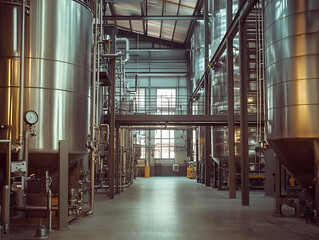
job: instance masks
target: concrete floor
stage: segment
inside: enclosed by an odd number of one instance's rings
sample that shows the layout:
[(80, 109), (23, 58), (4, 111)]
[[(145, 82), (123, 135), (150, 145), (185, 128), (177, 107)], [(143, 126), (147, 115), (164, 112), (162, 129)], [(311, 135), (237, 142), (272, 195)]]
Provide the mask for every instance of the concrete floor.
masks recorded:
[[(93, 215), (78, 219), (70, 223), (68, 231), (55, 231), (49, 234), (51, 240), (82, 240), (86, 239), (107, 240), (180, 240), (208, 240), (229, 239), (233, 240), (252, 239), (264, 240), (287, 239), (291, 240), (300, 239), (319, 239), (319, 227), (312, 224), (306, 224), (304, 219), (293, 218), (293, 209), (285, 208), (286, 217), (276, 218), (272, 216), (274, 205), (274, 198), (265, 197), (263, 192), (251, 192), (250, 207), (240, 205), (240, 192), (237, 192), (237, 199), (229, 200), (227, 191), (219, 191), (205, 186), (185, 177), (152, 177), (148, 179), (142, 178), (136, 179), (135, 183), (120, 195), (116, 195), (114, 200), (110, 200), (104, 195), (96, 195), (95, 210)], [(22, 230), (18, 227), (14, 227), (11, 237), (6, 239), (32, 239), (35, 232), (34, 228), (30, 231)]]

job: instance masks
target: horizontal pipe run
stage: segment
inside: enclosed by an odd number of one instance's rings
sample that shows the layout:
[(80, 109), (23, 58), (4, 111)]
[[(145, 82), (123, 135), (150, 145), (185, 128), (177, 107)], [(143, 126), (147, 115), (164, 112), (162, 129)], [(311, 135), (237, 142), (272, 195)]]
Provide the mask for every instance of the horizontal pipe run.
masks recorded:
[[(47, 211), (48, 209), (48, 207), (46, 206), (37, 206), (25, 205), (27, 206), (19, 207), (13, 206), (13, 209), (19, 211)], [(53, 207), (53, 206), (52, 205), (51, 210), (58, 210), (58, 207), (56, 206)]]
[(113, 54), (100, 54), (101, 57), (112, 58), (116, 58), (121, 56), (122, 54), (120, 51), (119, 53)]

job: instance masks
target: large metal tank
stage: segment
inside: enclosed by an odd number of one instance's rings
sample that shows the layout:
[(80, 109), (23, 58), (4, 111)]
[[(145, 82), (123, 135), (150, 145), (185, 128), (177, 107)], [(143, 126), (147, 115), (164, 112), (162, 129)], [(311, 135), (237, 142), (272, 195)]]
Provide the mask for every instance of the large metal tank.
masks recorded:
[(319, 1), (315, 0), (292, 1), (290, 0), (266, 0), (265, 5), (266, 60), (265, 71), (266, 69), (267, 112), (267, 135), (268, 143), (285, 167), (292, 173), (299, 183), (305, 186), (309, 186), (314, 176), (314, 157), (313, 140), (319, 140), (319, 46)]
[[(30, 165), (32, 158), (44, 160), (43, 154), (58, 153), (58, 140), (67, 140), (70, 157), (88, 153), (85, 144), (88, 138), (89, 122), (89, 102), (91, 47), (92, 39), (92, 14), (89, 8), (82, 1), (70, 0), (29, 0), (29, 12), (26, 16), (25, 41), (25, 86), (24, 111), (32, 109), (39, 114), (39, 120), (35, 127), (38, 135), (30, 139)], [(18, 138), (19, 126), (19, 103), (20, 69), (21, 9), (20, 2), (0, 1), (0, 120), (0, 124), (8, 126), (8, 130), (0, 130), (0, 139), (10, 139), (15, 143)]]

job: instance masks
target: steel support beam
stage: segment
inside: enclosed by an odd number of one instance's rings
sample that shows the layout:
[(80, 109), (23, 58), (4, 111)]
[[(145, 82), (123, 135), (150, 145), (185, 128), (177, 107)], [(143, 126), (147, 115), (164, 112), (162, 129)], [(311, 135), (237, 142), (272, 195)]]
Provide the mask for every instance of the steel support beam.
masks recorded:
[(239, 38), (240, 38), (239, 42), (240, 64), (240, 124), (241, 158), (241, 203), (244, 207), (249, 205), (249, 170), (248, 147), (248, 123), (247, 100), (247, 88), (248, 84), (247, 59), (247, 53), (246, 30), (246, 22), (241, 20), (239, 28)]
[(115, 86), (115, 69), (116, 59), (112, 57), (109, 61), (109, 75), (111, 83), (111, 85), (108, 89), (109, 103), (108, 107), (109, 111), (109, 116), (108, 114), (109, 120), (110, 131), (109, 142), (109, 159), (108, 157), (109, 163), (109, 170), (108, 174), (109, 182), (109, 195), (110, 199), (114, 199), (114, 172), (115, 145), (115, 140), (114, 142), (115, 136)]
[(319, 225), (319, 189), (319, 140), (314, 140), (313, 145), (314, 143), (314, 154), (315, 174), (315, 206), (317, 214), (316, 215), (316, 224)]
[[(205, 141), (204, 149), (205, 161), (205, 184), (206, 186), (210, 186), (211, 178), (211, 164), (212, 166), (211, 159), (211, 127), (206, 125), (205, 130), (205, 135), (204, 133)], [(208, 6), (208, 0), (204, 0), (204, 19), (205, 41), (205, 59), (204, 64), (205, 64), (204, 68), (207, 68), (209, 61), (209, 27)], [(204, 84), (205, 90), (205, 115), (210, 115), (211, 101), (211, 83), (209, 73), (207, 70), (205, 73), (205, 80)]]
[(191, 47), (187, 44), (182, 44), (161, 39), (153, 37), (147, 36), (145, 35), (119, 29), (118, 31), (118, 35), (116, 36), (122, 37), (126, 37), (136, 39), (138, 38), (141, 41), (156, 43), (161, 45), (165, 45), (173, 48), (182, 49), (188, 49)]
[[(119, 124), (121, 126), (135, 126), (152, 125), (173, 126), (228, 126), (228, 115), (116, 115), (115, 118), (116, 124)], [(248, 126), (257, 126), (256, 115), (248, 115)], [(235, 125), (240, 126), (240, 116), (235, 114), (234, 119)]]
[(68, 228), (68, 166), (68, 148), (66, 140), (60, 140), (59, 143), (59, 156), (58, 160), (59, 172), (59, 190), (58, 194), (59, 198), (58, 205), (58, 226), (59, 230), (67, 230)]
[(110, 20), (114, 21), (123, 20), (164, 20), (201, 20), (203, 19), (203, 15), (162, 15), (144, 16), (131, 16), (115, 15), (113, 16), (105, 16), (103, 17), (103, 21), (107, 21)]
[[(191, 40), (191, 38), (193, 34), (195, 24), (195, 20), (192, 20), (190, 24), (190, 26), (186, 37), (185, 44), (189, 44)], [(204, 1), (205, 0), (198, 0), (196, 6), (195, 5), (195, 10), (193, 15), (199, 15), (201, 11)]]
[[(234, 117), (234, 83), (233, 74), (234, 76), (233, 69), (233, 39), (229, 38), (227, 42), (227, 68), (228, 90), (228, 145), (229, 151), (228, 160), (228, 164), (229, 170), (228, 168), (229, 188), (229, 199), (236, 199), (236, 179), (235, 156), (235, 143), (234, 134), (235, 130)], [(232, 19), (232, 0), (227, 0), (227, 26), (229, 27), (231, 23)]]
[(120, 129), (118, 124), (116, 124), (116, 153), (115, 170), (115, 191), (118, 195), (120, 192), (120, 158), (120, 133), (119, 129)]
[(281, 208), (282, 205), (281, 200), (281, 164), (276, 155), (274, 158), (274, 166), (275, 184), (275, 199), (276, 197), (275, 206), (275, 211), (273, 215), (276, 216), (280, 216), (282, 215)]

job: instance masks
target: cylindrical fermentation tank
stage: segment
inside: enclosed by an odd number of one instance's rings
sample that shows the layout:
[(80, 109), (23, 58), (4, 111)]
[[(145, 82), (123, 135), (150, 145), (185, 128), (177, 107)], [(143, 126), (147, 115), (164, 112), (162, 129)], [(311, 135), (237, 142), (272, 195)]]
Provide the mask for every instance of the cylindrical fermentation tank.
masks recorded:
[[(30, 138), (30, 167), (33, 163), (38, 166), (47, 166), (51, 163), (45, 163), (51, 153), (57, 153), (59, 148), (59, 140), (67, 140), (70, 159), (87, 153), (86, 144), (89, 132), (89, 107), (90, 71), (92, 32), (92, 14), (90, 9), (83, 1), (69, 0), (32, 0), (26, 1), (29, 5), (27, 9), (25, 26), (25, 82), (24, 111), (33, 110), (39, 114), (39, 121), (35, 126), (38, 136)], [(21, 1), (0, 1), (0, 121), (1, 125), (8, 126), (5, 130), (0, 130), (0, 139), (11, 139), (15, 144), (19, 133), (20, 59), (21, 51), (20, 47), (21, 33)], [(34, 159), (41, 159), (41, 161), (34, 161)]]
[(319, 139), (319, 64), (319, 1), (315, 0), (294, 1), (288, 0), (267, 0), (265, 3), (266, 63), (265, 68), (266, 72), (267, 112), (267, 135), (268, 143), (285, 167), (292, 173), (299, 183), (305, 186), (311, 185), (314, 177), (314, 156), (313, 141)]

